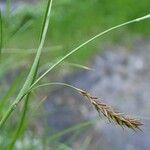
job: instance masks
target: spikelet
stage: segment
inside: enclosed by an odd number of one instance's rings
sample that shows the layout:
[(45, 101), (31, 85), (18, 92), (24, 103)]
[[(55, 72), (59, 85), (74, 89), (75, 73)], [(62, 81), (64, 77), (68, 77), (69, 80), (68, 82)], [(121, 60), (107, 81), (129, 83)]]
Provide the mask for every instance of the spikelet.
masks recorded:
[(121, 113), (114, 111), (114, 109), (110, 106), (102, 102), (98, 97), (94, 97), (89, 94), (88, 92), (80, 90), (79, 92), (82, 96), (86, 97), (95, 108), (98, 112), (99, 114), (101, 113), (106, 117), (107, 117), (110, 122), (114, 122), (121, 126), (122, 127), (127, 127), (134, 130), (138, 129), (141, 130), (140, 127), (142, 125), (143, 125), (139, 120), (125, 116)]

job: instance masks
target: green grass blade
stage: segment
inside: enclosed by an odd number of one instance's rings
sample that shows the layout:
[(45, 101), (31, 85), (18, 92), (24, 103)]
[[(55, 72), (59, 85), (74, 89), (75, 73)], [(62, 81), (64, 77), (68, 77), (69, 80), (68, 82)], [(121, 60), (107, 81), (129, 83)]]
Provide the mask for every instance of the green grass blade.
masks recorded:
[(25, 119), (27, 112), (29, 99), (30, 97), (30, 92), (26, 97), (24, 104), (23, 110), (20, 118), (19, 124), (13, 138), (11, 144), (10, 142), (10, 146), (9, 144), (7, 150), (13, 150), (14, 148), (14, 146), (16, 142), (20, 135), (24, 125)]
[(61, 131), (57, 133), (56, 133), (48, 138), (47, 140), (47, 144), (49, 141), (55, 141), (59, 138), (66, 134), (70, 133), (74, 131), (76, 131), (80, 129), (81, 131), (81, 129), (86, 127), (89, 126), (90, 126), (95, 123), (98, 119), (95, 120), (85, 121), (79, 124), (78, 124), (66, 129), (64, 129)]
[(13, 82), (4, 96), (1, 100), (0, 103), (0, 110), (2, 110), (7, 103), (9, 99), (16, 91), (19, 86), (19, 84), (20, 84), (23, 77), (23, 73), (25, 72), (22, 73), (18, 75), (20, 76), (17, 76), (15, 80)]
[(111, 31), (124, 26), (127, 25), (137, 22), (147, 19), (148, 19), (150, 18), (150, 14), (144, 16), (143, 17), (137, 18), (133, 20), (126, 22), (122, 24), (120, 24), (111, 28), (109, 28), (109, 29), (102, 32), (91, 38), (74, 49), (67, 54), (59, 60), (54, 64), (44, 73), (39, 77), (31, 87), (31, 88), (36, 84), (45, 76), (54, 68), (70, 56), (81, 49), (81, 48), (85, 46), (94, 40)]
[[(13, 104), (11, 105), (9, 109), (3, 117), (1, 121), (0, 122), (0, 128), (2, 127), (10, 115), (17, 105), (22, 99), (25, 95), (27, 95), (38, 82), (53, 69), (63, 61), (86, 45), (99, 37), (111, 31), (124, 26), (127, 25), (144, 20), (144, 19), (148, 19), (150, 18), (150, 14), (147, 15), (139, 18), (137, 18), (135, 19), (118, 25), (108, 29), (102, 32), (91, 38), (74, 49), (68, 53), (54, 64), (44, 73), (31, 85), (28, 83), (32, 83), (29, 81), (33, 81), (31, 80), (32, 76), (33, 76), (33, 72), (35, 66), (37, 66), (38, 61), (39, 60), (35, 59), (35, 62), (33, 64), (33, 70), (32, 69), (29, 75), (29, 77), (31, 76), (31, 78), (29, 78), (27, 80), (23, 89), (19, 94), (17, 98)], [(37, 52), (37, 57), (35, 58), (40, 58), (38, 56), (40, 52), (38, 54)], [(43, 30), (43, 36), (45, 32)], [(40, 45), (39, 49), (40, 51), (41, 47)], [(43, 41), (42, 39), (41, 42)], [(39, 44), (41, 45), (43, 44)]]
[(3, 28), (2, 15), (1, 10), (0, 9), (0, 63), (1, 61), (1, 56), (3, 44)]
[(15, 108), (16, 106), (19, 102), (24, 96), (24, 95), (30, 87), (33, 82), (36, 72), (38, 69), (39, 62), (42, 50), (46, 36), (46, 35), (48, 28), (51, 12), (52, 2), (53, 2), (52, 0), (48, 0), (47, 9), (46, 8), (46, 13), (43, 24), (42, 29), (40, 40), (40, 43), (33, 63), (27, 78), (24, 84), (24, 85), (20, 91), (16, 99), (12, 105), (10, 107), (6, 113), (3, 117), (0, 122), (0, 128), (2, 127), (12, 112)]
[(9, 18), (11, 6), (11, 0), (6, 0), (6, 14), (7, 18)]
[[(48, 28), (50, 16), (51, 8), (52, 4), (52, 0), (51, 1), (49, 0), (47, 5), (47, 9), (46, 10), (43, 24), (41, 33), (40, 42), (39, 48), (36, 56), (38, 56), (34, 59), (36, 59), (35, 64), (31, 69), (32, 73), (31, 76), (29, 76), (31, 79), (30, 78), (28, 84), (32, 84), (35, 80), (38, 69), (39, 62), (41, 53), (44, 43), (46, 36), (46, 35)], [(30, 94), (29, 92), (25, 98), (25, 101), (23, 111), (21, 115), (20, 121), (13, 138), (11, 143), (8, 147), (7, 149), (9, 150), (13, 150), (15, 144), (23, 128), (25, 119), (27, 112), (28, 106), (30, 95)], [(33, 68), (33, 72), (32, 70)]]

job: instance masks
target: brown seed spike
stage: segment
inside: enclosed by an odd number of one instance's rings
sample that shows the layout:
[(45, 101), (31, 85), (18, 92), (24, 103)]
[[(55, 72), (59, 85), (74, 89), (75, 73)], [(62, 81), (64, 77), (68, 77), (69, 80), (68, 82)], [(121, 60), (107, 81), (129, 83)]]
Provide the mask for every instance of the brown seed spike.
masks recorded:
[(88, 92), (84, 91), (79, 91), (80, 94), (88, 99), (98, 112), (98, 113), (102, 113), (105, 117), (107, 117), (109, 121), (112, 121), (116, 123), (122, 127), (125, 126), (129, 128), (134, 130), (137, 129), (141, 130), (140, 127), (140, 126), (144, 125), (138, 120), (133, 118), (130, 118), (125, 116), (121, 113), (114, 111), (112, 107), (104, 103), (100, 100), (98, 102), (98, 97), (94, 97), (89, 94)]

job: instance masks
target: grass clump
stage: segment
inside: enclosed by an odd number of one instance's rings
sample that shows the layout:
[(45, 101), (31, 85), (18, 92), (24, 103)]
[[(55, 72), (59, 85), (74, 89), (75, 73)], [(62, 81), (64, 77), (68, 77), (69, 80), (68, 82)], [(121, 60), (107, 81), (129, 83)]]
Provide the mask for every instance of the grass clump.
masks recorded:
[[(5, 126), (8, 123), (6, 122), (10, 117), (11, 119), (11, 114), (15, 111), (18, 105), (21, 101), (24, 101), (23, 108), (22, 106), (22, 110), (18, 115), (19, 119), (17, 128), (16, 126), (15, 128), (15, 132), (11, 135), (13, 137), (12, 140), (7, 143), (7, 149), (10, 150), (14, 149), (14, 147), (23, 129), (26, 116), (28, 110), (29, 98), (30, 100), (32, 90), (37, 86), (42, 79), (50, 72), (65, 60), (84, 47), (91, 42), (109, 32), (129, 24), (136, 23), (146, 19), (150, 18), (150, 14), (144, 16), (136, 19), (134, 19), (110, 28), (94, 36), (88, 40), (84, 42), (75, 48), (59, 59), (48, 68), (42, 75), (38, 76), (39, 66), (41, 56), (43, 47), (46, 39), (46, 35), (48, 31), (49, 22), (51, 13), (52, 4), (53, 0), (48, 0), (47, 6), (44, 17), (43, 22), (41, 33), (39, 39), (40, 39), (39, 46), (30, 70), (24, 83), (20, 91), (19, 91), (17, 96), (11, 104), (9, 108), (4, 113), (1, 117), (0, 124), (0, 130), (2, 131)], [(102, 112), (108, 119), (110, 119), (115, 122), (121, 126), (125, 126), (132, 129), (139, 129), (142, 124), (142, 123), (135, 119), (129, 118), (124, 116), (119, 113), (115, 112), (111, 107), (106, 104), (102, 103), (101, 101), (97, 101), (98, 98), (92, 96), (87, 92), (83, 90), (77, 88), (63, 83), (61, 84), (58, 85), (62, 85), (67, 86), (76, 90), (83, 96), (87, 98), (95, 107), (98, 112)], [(58, 83), (52, 83), (54, 84), (52, 85), (56, 84)], [(2, 38), (2, 33), (1, 36)]]

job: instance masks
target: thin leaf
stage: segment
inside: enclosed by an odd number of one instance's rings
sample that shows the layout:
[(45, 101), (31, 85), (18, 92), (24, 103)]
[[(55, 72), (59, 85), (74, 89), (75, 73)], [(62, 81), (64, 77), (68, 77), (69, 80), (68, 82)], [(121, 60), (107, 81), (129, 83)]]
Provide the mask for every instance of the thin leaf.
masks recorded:
[(147, 19), (148, 19), (150, 18), (150, 14), (144, 16), (143, 17), (137, 18), (133, 20), (123, 23), (108, 29), (100, 33), (86, 41), (74, 49), (72, 50), (59, 60), (54, 64), (38, 78), (30, 88), (31, 88), (36, 84), (44, 77), (53, 69), (66, 59), (76, 52), (80, 50), (80, 49), (96, 39), (109, 32), (116, 29), (124, 26), (127, 25), (137, 22)]
[[(3, 116), (1, 121), (0, 122), (0, 128), (2, 127), (19, 102), (23, 99), (23, 97), (27, 95), (38, 82), (53, 69), (70, 56), (76, 52), (89, 43), (101, 36), (111, 31), (126, 25), (141, 21), (145, 19), (149, 19), (150, 18), (150, 14), (147, 15), (139, 18), (137, 18), (135, 19), (121, 24), (108, 29), (102, 32), (91, 38), (74, 49), (68, 53), (54, 64), (44, 73), (31, 85), (29, 85), (33, 82), (31, 82), (33, 79), (33, 75), (38, 65), (40, 54), (41, 56), (41, 50), (44, 43), (45, 37), (43, 36), (41, 37), (44, 37), (42, 41), (41, 39), (41, 43), (38, 50), (37, 55), (34, 62), (31, 70), (23, 88), (22, 89), (19, 94), (15, 101), (10, 107), (4, 116)], [(43, 34), (41, 35), (46, 35), (47, 30), (45, 27), (45, 30), (43, 30)], [(46, 20), (46, 28), (47, 26), (48, 28), (48, 23)], [(47, 18), (49, 16), (48, 14)], [(51, 11), (51, 6), (50, 9)], [(48, 18), (47, 20), (49, 20)]]
[[(48, 0), (47, 8), (46, 11), (43, 24), (41, 34), (40, 40), (40, 44), (38, 49), (36, 57), (31, 69), (24, 86), (22, 92), (26, 92), (25, 91), (28, 87), (29, 86), (34, 82), (37, 74), (39, 63), (40, 57), (45, 40), (46, 36), (46, 35), (48, 28), (50, 16), (51, 12), (52, 0)], [(31, 92), (30, 92), (26, 95), (25, 99), (24, 106), (21, 116), (20, 121), (17, 128), (11, 143), (8, 147), (8, 150), (12, 150), (13, 149), (16, 142), (23, 128), (24, 122), (27, 112), (29, 100)], [(20, 101), (20, 99), (17, 100)]]
[(18, 76), (16, 78), (13, 82), (4, 96), (1, 100), (0, 103), (0, 108), (2, 111), (2, 109), (6, 103), (7, 103), (9, 99), (16, 91), (20, 83), (23, 76), (23, 73), (25, 72), (22, 73)]
[(3, 27), (2, 16), (1, 9), (0, 11), (0, 62), (1, 60), (1, 56), (3, 44)]
[(40, 58), (42, 50), (46, 36), (46, 35), (48, 28), (50, 18), (52, 3), (53, 1), (52, 0), (48, 0), (48, 2), (45, 16), (44, 20), (41, 34), (39, 47), (33, 63), (27, 78), (24, 84), (24, 85), (20, 91), (16, 99), (12, 105), (10, 107), (6, 113), (3, 117), (0, 122), (0, 128), (2, 128), (2, 127), (11, 114), (14, 109), (15, 109), (17, 105), (23, 98), (30, 87), (34, 79), (35, 74), (38, 68)]

